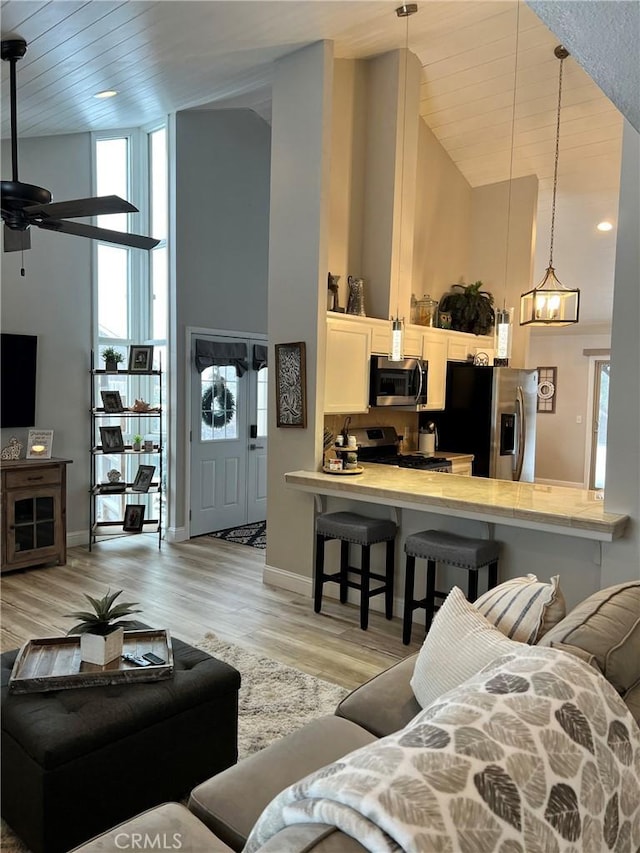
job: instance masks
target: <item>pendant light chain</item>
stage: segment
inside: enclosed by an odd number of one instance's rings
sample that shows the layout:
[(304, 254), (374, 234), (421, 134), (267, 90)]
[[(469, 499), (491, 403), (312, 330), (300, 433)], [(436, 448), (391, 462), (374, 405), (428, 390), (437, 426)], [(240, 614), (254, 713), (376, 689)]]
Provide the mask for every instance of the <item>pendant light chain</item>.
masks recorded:
[(555, 158), (554, 167), (554, 176), (552, 198), (552, 209), (550, 239), (550, 243), (549, 268), (553, 267), (554, 230), (555, 226), (556, 200), (558, 173), (559, 150), (560, 130), (563, 71), (564, 60), (569, 53), (560, 45), (555, 51), (556, 55), (560, 60), (559, 81), (557, 113)]
[(506, 309), (507, 282), (510, 228), (510, 218), (512, 198), (513, 165), (514, 157), (516, 97), (519, 44), (519, 29), (520, 1), (516, 2), (516, 30), (515, 47), (514, 70), (514, 86), (512, 106), (511, 142), (508, 195), (506, 237), (504, 274), (503, 303), (503, 310)]

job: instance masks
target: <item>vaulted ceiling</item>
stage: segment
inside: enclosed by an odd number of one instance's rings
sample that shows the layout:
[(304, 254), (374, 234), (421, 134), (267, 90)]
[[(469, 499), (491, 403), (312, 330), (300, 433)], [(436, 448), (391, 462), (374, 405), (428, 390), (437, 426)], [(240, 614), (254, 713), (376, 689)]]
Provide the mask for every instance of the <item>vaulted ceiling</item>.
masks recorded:
[[(395, 16), (396, 0), (308, 0), (304, 3), (281, 0), (191, 2), (187, 0), (115, 2), (108, 0), (37, 2), (30, 0), (5, 0), (1, 6), (3, 36), (17, 34), (28, 41), (28, 53), (18, 64), (18, 117), (20, 137), (146, 125), (176, 109), (247, 105), (269, 119), (272, 61), (317, 39), (333, 39), (338, 58), (364, 58), (405, 45), (406, 23)], [(552, 50), (559, 41), (524, 3), (506, 0), (428, 0), (409, 21), (409, 47), (423, 63), (420, 113), (472, 187), (535, 173), (540, 181), (541, 228), (548, 208), (554, 161), (558, 66)], [(574, 59), (565, 62), (560, 165), (561, 195), (582, 212), (575, 227), (594, 226), (589, 217), (614, 216), (618, 188), (622, 116)], [(8, 135), (8, 66), (2, 62), (2, 133)], [(117, 98), (96, 101), (94, 94), (105, 89), (118, 90)], [(613, 269), (611, 243), (605, 261)], [(593, 209), (585, 219), (584, 198)], [(515, 86), (515, 122), (511, 136)]]

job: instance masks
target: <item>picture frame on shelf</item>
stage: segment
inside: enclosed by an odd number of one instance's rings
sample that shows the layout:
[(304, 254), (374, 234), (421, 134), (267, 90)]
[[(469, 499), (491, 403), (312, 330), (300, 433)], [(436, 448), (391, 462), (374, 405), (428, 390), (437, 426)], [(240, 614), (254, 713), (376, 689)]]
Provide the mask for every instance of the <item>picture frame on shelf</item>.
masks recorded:
[(100, 390), (104, 411), (110, 413), (122, 413), (124, 409), (120, 393), (119, 391), (109, 390)]
[(119, 426), (99, 426), (103, 454), (124, 452), (125, 448), (121, 427)]
[(128, 370), (131, 372), (142, 373), (148, 373), (152, 371), (153, 363), (153, 353), (154, 349), (153, 345), (130, 345), (129, 350)]
[(304, 342), (296, 342), (275, 345), (276, 397), (276, 407), (277, 427), (306, 428), (306, 348)]
[(52, 454), (53, 430), (44, 430), (30, 429), (28, 433), (26, 459), (50, 459)]
[(123, 525), (123, 530), (126, 532), (141, 532), (143, 529), (145, 510), (145, 506), (142, 504), (126, 504)]
[(139, 465), (132, 487), (132, 491), (141, 492), (148, 492), (152, 482), (153, 475), (155, 471), (155, 465)]

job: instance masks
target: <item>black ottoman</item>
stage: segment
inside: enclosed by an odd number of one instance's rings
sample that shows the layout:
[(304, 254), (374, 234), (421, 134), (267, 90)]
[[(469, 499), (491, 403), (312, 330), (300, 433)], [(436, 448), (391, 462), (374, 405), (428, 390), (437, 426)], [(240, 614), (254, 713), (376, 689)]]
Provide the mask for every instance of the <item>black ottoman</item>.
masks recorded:
[(1, 814), (34, 853), (61, 853), (152, 806), (185, 797), (195, 785), (236, 763), (239, 673), (232, 667), (174, 638), (174, 674), (166, 681), (24, 694), (9, 694), (8, 682), (17, 651), (5, 652), (1, 657), (2, 742), (1, 765)]

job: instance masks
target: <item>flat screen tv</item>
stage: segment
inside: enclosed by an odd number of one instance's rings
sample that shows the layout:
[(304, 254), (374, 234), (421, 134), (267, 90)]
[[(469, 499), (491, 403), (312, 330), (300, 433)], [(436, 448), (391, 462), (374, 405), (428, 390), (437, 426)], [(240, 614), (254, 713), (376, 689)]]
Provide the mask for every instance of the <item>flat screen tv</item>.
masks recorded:
[(0, 337), (0, 389), (1, 393), (0, 406), (0, 427), (33, 427), (35, 423), (37, 344), (37, 336), (2, 333)]

